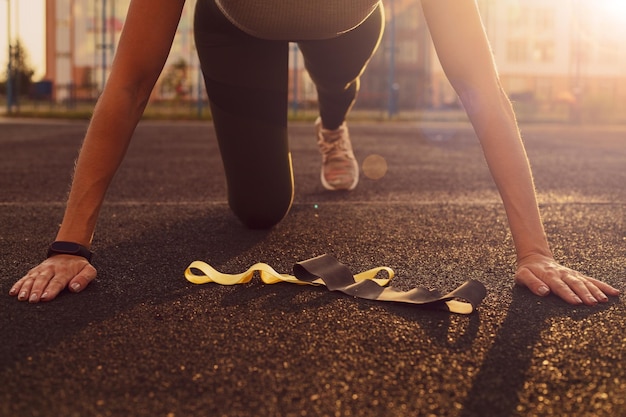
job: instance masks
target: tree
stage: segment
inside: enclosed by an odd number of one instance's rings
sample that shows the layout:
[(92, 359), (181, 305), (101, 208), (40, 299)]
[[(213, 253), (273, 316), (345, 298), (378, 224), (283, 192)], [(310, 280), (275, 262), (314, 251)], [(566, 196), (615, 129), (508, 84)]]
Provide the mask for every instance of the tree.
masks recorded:
[(21, 41), (19, 39), (12, 45), (10, 45), (11, 67), (11, 75), (9, 78), (9, 68), (7, 67), (4, 72), (4, 80), (0, 87), (3, 94), (6, 94), (7, 90), (7, 82), (10, 77), (12, 84), (14, 97), (17, 97), (27, 95), (30, 91), (33, 76), (35, 72), (28, 60), (28, 54)]

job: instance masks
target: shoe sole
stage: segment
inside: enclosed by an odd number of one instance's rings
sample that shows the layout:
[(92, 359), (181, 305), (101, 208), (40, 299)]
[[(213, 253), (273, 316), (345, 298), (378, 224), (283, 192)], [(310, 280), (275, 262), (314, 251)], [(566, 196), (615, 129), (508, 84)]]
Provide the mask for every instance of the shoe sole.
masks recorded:
[(340, 188), (333, 186), (325, 180), (323, 168), (323, 166), (320, 175), (321, 182), (323, 186), (326, 190), (333, 191), (351, 191), (355, 189), (358, 184), (359, 180), (359, 175), (358, 164), (355, 163), (356, 167), (356, 175), (354, 180), (351, 185), (347, 188)]

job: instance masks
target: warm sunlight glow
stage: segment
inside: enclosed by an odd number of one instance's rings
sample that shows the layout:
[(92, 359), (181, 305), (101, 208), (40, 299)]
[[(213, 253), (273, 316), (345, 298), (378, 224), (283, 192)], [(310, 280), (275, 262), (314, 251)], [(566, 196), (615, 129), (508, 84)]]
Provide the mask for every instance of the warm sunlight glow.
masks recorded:
[(606, 17), (610, 19), (617, 20), (626, 24), (626, 1), (622, 0), (599, 0), (597, 3), (598, 7), (603, 11)]
[[(45, 69), (45, 32), (45, 0), (10, 0), (10, 6), (12, 19), (10, 23), (11, 35), (13, 43), (18, 38), (23, 45), (27, 53), (29, 62), (36, 71), (35, 78), (41, 77)], [(7, 39), (9, 24), (7, 17), (9, 2), (8, 0), (0, 0), (0, 80), (4, 77), (6, 67), (8, 59), (8, 43)]]

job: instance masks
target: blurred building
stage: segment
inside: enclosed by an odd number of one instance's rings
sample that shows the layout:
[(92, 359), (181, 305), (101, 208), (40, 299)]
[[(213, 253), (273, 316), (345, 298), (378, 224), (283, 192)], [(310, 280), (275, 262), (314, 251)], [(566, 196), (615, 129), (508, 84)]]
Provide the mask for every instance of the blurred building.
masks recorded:
[[(46, 0), (46, 74), (44, 78), (53, 82), (54, 97), (57, 101), (66, 99), (91, 100), (98, 96), (110, 71), (112, 61), (125, 19), (130, 0)], [(194, 0), (188, 0), (181, 19), (171, 52), (160, 80), (154, 93), (156, 98), (193, 97), (198, 94), (199, 77), (198, 62), (195, 52), (192, 29)]]
[[(538, 108), (587, 102), (602, 107), (624, 106), (626, 102), (626, 49), (619, 47), (626, 37), (626, 16), (616, 17), (608, 5), (617, 3), (613, 0), (478, 0), (484, 24), (491, 42), (504, 88), (517, 103), (531, 103)], [(383, 0), (386, 6), (387, 26), (382, 44), (362, 79), (359, 107), (385, 109), (392, 113), (403, 110), (457, 107), (459, 101), (448, 83), (438, 62), (418, 0)], [(57, 101), (71, 96), (79, 98), (96, 98), (106, 79), (130, 0), (47, 0), (47, 67), (46, 78), (53, 82)], [(194, 0), (188, 0), (170, 56), (154, 94), (155, 99), (185, 98), (192, 99), (202, 98), (203, 90), (193, 43), (192, 24)], [(294, 107), (315, 105), (315, 90), (303, 67), (303, 60), (292, 44), (290, 60), (290, 100)]]
[[(557, 106), (577, 106), (586, 103), (597, 112), (608, 109), (625, 108), (626, 98), (626, 49), (619, 46), (626, 37), (626, 7), (612, 0), (478, 0), (482, 18), (491, 43), (504, 89), (518, 105), (527, 103), (539, 111)], [(459, 106), (458, 98), (448, 82), (438, 61), (419, 4), (419, 0), (385, 0), (387, 14), (387, 27), (381, 48), (364, 77), (361, 106), (388, 107), (389, 111), (426, 108), (447, 108)]]
[(626, 9), (620, 0), (565, 0), (548, 2), (541, 0), (482, 0), (481, 8), (488, 34), (491, 40), (504, 87), (514, 100), (530, 100), (547, 110), (556, 105), (584, 106), (597, 112), (623, 108), (626, 101), (626, 50), (620, 47), (626, 37)]

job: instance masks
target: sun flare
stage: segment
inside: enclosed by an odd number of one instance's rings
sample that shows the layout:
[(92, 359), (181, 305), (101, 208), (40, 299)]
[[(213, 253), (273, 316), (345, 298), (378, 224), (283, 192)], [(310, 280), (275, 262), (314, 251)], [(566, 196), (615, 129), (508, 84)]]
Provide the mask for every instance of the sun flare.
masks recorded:
[(607, 18), (618, 20), (626, 24), (626, 0), (600, 0), (595, 4), (603, 11)]

